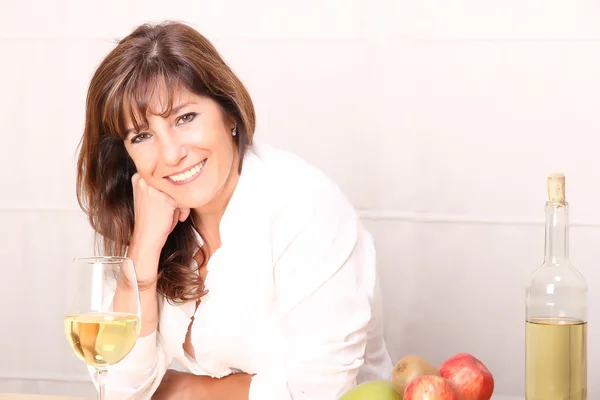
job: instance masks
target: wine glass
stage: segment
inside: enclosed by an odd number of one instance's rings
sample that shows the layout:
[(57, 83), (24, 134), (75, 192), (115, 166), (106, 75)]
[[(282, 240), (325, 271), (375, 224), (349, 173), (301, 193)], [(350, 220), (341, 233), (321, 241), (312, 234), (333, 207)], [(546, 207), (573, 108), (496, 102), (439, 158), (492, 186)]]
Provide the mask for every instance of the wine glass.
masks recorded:
[(111, 256), (107, 257), (75, 258), (72, 263), (71, 281), (67, 290), (67, 314), (64, 318), (64, 331), (69, 344), (77, 356), (89, 366), (95, 369), (95, 374), (100, 400), (104, 400), (105, 392), (105, 378), (109, 366), (117, 364), (127, 356), (133, 348), (139, 336), (141, 327), (141, 317), (139, 291), (133, 262), (130, 258)]

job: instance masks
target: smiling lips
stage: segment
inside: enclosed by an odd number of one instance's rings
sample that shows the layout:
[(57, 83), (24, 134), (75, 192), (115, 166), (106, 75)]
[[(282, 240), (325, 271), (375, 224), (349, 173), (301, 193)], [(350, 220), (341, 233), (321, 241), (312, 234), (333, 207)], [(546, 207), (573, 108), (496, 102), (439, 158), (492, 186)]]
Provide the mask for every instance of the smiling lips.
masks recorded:
[(197, 175), (198, 175), (204, 166), (206, 161), (206, 159), (185, 171), (184, 172), (166, 177), (173, 182), (178, 183), (182, 183), (190, 180)]

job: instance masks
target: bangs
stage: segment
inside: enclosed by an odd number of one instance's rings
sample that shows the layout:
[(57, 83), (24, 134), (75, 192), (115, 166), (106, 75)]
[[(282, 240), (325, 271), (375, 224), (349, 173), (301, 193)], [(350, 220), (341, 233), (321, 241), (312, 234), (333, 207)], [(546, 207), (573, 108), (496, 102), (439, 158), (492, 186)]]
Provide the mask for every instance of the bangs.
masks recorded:
[[(131, 68), (123, 80), (110, 91), (107, 97), (104, 109), (103, 121), (112, 136), (125, 140), (127, 136), (127, 130), (133, 127), (138, 132), (147, 129), (149, 125), (147, 119), (148, 111), (152, 114), (163, 117), (168, 117), (172, 110), (175, 94), (181, 86), (191, 90), (190, 82), (186, 82), (185, 77), (180, 74), (175, 67), (169, 68), (158, 60), (154, 59), (141, 65), (137, 68)], [(158, 109), (149, 109), (152, 102), (158, 100)]]

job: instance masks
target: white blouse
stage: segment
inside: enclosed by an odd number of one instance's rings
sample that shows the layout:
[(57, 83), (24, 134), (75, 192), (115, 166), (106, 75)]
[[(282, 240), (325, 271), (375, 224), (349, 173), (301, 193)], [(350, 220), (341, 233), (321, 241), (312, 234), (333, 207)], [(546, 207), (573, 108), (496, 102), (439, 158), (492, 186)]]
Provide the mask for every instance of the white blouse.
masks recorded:
[[(185, 371), (195, 374), (222, 377), (240, 371), (253, 374), (249, 395), (249, 400), (334, 400), (362, 381), (374, 379), (390, 379), (393, 367), (383, 336), (382, 308), (373, 242), (348, 200), (324, 174), (290, 153), (264, 145), (255, 144), (246, 152), (241, 177), (220, 224), (221, 246), (209, 259), (205, 284), (208, 291), (196, 311), (194, 301), (176, 306), (163, 300), (159, 307), (160, 319), (157, 331), (138, 340), (134, 348), (123, 361), (109, 370), (106, 382), (108, 399), (150, 399), (168, 368), (175, 362)], [(184, 352), (183, 345), (193, 315), (191, 338), (195, 359)]]

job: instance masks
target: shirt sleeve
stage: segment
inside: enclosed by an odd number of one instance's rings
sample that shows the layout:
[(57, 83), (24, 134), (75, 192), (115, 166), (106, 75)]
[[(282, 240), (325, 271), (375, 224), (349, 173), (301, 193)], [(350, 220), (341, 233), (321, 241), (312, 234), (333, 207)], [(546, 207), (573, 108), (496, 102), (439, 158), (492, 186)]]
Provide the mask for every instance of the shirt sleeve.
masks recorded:
[(371, 318), (371, 289), (375, 283), (375, 264), (370, 236), (363, 231), (354, 209), (336, 187), (326, 187), (297, 197), (285, 207), (276, 219), (272, 234), (275, 252), (274, 275), (279, 316), (281, 364), (273, 367), (269, 373), (258, 374), (253, 377), (249, 395), (249, 400), (327, 400), (336, 399), (355, 386), (359, 368), (364, 362), (368, 325)]
[[(115, 400), (150, 399), (160, 384), (171, 361), (163, 350), (159, 339), (160, 335), (156, 330), (152, 333), (138, 339), (131, 352), (119, 363), (109, 368), (105, 378), (106, 398)], [(87, 367), (97, 391), (99, 386), (94, 368)]]

